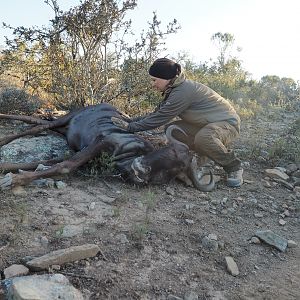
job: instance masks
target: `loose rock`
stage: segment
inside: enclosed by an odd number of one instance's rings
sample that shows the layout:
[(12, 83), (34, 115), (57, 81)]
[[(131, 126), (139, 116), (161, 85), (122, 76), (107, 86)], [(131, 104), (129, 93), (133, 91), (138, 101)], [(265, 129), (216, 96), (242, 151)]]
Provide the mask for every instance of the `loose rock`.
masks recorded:
[(28, 267), (33, 270), (39, 270), (48, 269), (52, 265), (60, 265), (66, 263), (75, 261), (95, 256), (100, 250), (99, 246), (92, 244), (87, 244), (79, 246), (74, 246), (69, 248), (57, 250), (49, 253), (40, 257), (35, 258), (27, 263)]
[(279, 250), (283, 252), (286, 250), (288, 244), (287, 243), (288, 241), (284, 238), (276, 234), (270, 230), (263, 230), (261, 231), (257, 231), (255, 234), (257, 237), (266, 243), (273, 246)]
[(75, 288), (71, 285), (66, 277), (60, 274), (56, 274), (54, 275), (41, 275), (27, 276), (15, 278), (10, 282), (6, 284), (8, 286), (7, 299), (26, 300), (32, 299), (41, 300), (51, 300), (55, 299), (74, 300), (82, 300), (84, 299), (80, 291)]
[(4, 270), (4, 275), (5, 279), (6, 279), (19, 276), (27, 275), (29, 273), (29, 269), (23, 265), (14, 264)]
[(298, 246), (296, 242), (292, 240), (288, 240), (287, 244), (288, 242), (288, 248), (296, 248)]
[(225, 257), (226, 264), (228, 272), (232, 275), (234, 276), (238, 276), (239, 274), (239, 270), (237, 265), (233, 258), (229, 256)]
[(283, 172), (277, 169), (266, 169), (265, 172), (266, 175), (271, 178), (275, 178), (284, 180), (288, 180), (289, 178), (289, 176)]

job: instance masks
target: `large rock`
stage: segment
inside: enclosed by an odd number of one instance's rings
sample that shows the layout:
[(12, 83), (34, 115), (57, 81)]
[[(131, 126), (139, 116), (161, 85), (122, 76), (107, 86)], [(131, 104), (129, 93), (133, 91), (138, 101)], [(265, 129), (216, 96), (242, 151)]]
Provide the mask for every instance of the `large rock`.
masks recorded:
[(69, 248), (57, 250), (49, 253), (40, 257), (35, 258), (32, 260), (27, 262), (28, 267), (33, 270), (43, 270), (47, 269), (52, 265), (59, 265), (95, 256), (100, 250), (99, 246), (92, 244), (86, 244), (79, 246), (74, 246)]
[(289, 179), (289, 176), (285, 173), (277, 169), (265, 169), (265, 175), (269, 176), (267, 177), (278, 179), (285, 180), (285, 181)]
[(75, 288), (71, 285), (66, 277), (60, 274), (56, 274), (54, 275), (38, 275), (19, 277), (15, 278), (11, 280), (5, 280), (4, 284), (7, 289), (7, 293), (6, 300), (52, 300), (56, 299), (73, 300), (82, 300), (84, 299), (80, 291)]
[(257, 231), (255, 234), (259, 239), (283, 252), (285, 251), (288, 245), (288, 240), (276, 234), (270, 230), (260, 230), (262, 231)]
[(47, 160), (55, 158), (59, 158), (63, 159), (72, 152), (69, 147), (66, 141), (63, 137), (56, 135), (46, 135), (48, 136), (30, 137), (31, 138), (25, 137), (17, 139), (1, 147), (0, 152), (0, 158), (1, 162), (26, 163), (43, 160)]

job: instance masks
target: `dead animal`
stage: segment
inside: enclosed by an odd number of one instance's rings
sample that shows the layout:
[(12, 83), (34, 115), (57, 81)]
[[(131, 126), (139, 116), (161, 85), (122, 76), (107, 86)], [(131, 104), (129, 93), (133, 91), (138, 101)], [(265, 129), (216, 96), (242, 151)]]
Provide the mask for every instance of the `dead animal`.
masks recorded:
[(45, 170), (16, 174), (8, 173), (0, 181), (0, 188), (3, 189), (19, 185), (25, 185), (36, 179), (52, 177), (57, 175), (69, 173), (106, 151), (114, 160), (116, 169), (120, 172), (121, 176), (124, 180), (138, 184), (159, 183), (167, 182), (181, 172), (185, 172), (191, 180), (196, 188), (202, 191), (211, 191), (215, 184), (211, 173), (209, 184), (201, 184), (196, 160), (190, 152), (188, 146), (176, 140), (172, 135), (173, 130), (182, 130), (176, 126), (170, 126), (165, 133), (170, 144), (157, 150), (147, 139), (137, 134), (130, 133), (118, 127), (111, 121), (111, 117), (127, 118), (110, 104), (103, 103), (82, 108), (51, 121), (29, 116), (9, 115), (0, 114), (0, 119), (6, 119), (19, 120), (36, 126), (18, 134), (7, 136), (0, 140), (0, 147), (17, 138), (27, 135), (36, 135), (47, 130), (52, 130), (64, 135), (70, 148), (77, 152), (69, 159), (59, 162), (55, 160), (41, 161), (29, 163), (0, 163), (0, 171), (30, 170), (34, 169), (41, 163), (52, 166)]

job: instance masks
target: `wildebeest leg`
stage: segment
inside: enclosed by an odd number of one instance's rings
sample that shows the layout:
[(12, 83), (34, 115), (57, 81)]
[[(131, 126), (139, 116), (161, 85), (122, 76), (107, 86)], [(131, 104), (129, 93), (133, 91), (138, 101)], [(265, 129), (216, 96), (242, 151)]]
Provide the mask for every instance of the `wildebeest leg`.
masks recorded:
[(50, 166), (52, 165), (63, 161), (63, 159), (57, 159), (44, 160), (27, 163), (10, 163), (8, 162), (0, 163), (0, 171), (15, 171), (20, 169), (23, 170), (32, 170), (36, 169), (39, 164)]
[(39, 118), (29, 116), (19, 115), (1, 114), (0, 115), (0, 119), (18, 120), (30, 124), (42, 125), (47, 124), (51, 122), (53, 121), (44, 120)]
[(0, 140), (0, 146), (1, 146), (5, 145), (14, 140), (21, 137), (28, 135), (35, 135), (48, 129), (51, 129), (53, 124), (44, 124), (46, 125), (42, 125), (36, 126), (27, 130), (26, 130), (23, 132), (16, 134), (9, 135), (1, 139)]
[(51, 176), (67, 174), (73, 171), (80, 166), (84, 165), (87, 162), (95, 157), (105, 149), (109, 145), (107, 141), (101, 140), (103, 141), (96, 141), (77, 153), (71, 158), (67, 160), (60, 163), (55, 164), (50, 168), (46, 170), (33, 172), (28, 172), (21, 174), (14, 174), (10, 173), (6, 174), (4, 178), (0, 180), (0, 189), (4, 189), (15, 186), (21, 185), (25, 185), (36, 179), (51, 177)]
[[(55, 123), (59, 126), (63, 126), (63, 124), (67, 121), (65, 120), (69, 121), (71, 116), (71, 118), (77, 114), (81, 111), (85, 109), (83, 108), (76, 110), (58, 118), (53, 121), (44, 120), (36, 117), (21, 115), (20, 115), (0, 114), (0, 119), (4, 119), (17, 120), (22, 121), (29, 124), (43, 125), (51, 123)], [(60, 125), (58, 124), (63, 123)]]
[(113, 156), (113, 161), (123, 160), (127, 158), (130, 158), (136, 156), (136, 152), (134, 151), (130, 152), (126, 152), (115, 156)]
[[(35, 135), (46, 130), (52, 129), (56, 129), (60, 127), (66, 126), (68, 123), (72, 118), (78, 111), (67, 114), (53, 121), (48, 121), (32, 117), (26, 116), (12, 115), (8, 115), (0, 114), (0, 119), (7, 119), (24, 121), (24, 122), (32, 124), (36, 124), (38, 126), (36, 126), (17, 134), (9, 135), (1, 139), (0, 140), (0, 146), (2, 146), (18, 138), (28, 135)], [(63, 133), (65, 133), (61, 130), (57, 130), (58, 132)]]

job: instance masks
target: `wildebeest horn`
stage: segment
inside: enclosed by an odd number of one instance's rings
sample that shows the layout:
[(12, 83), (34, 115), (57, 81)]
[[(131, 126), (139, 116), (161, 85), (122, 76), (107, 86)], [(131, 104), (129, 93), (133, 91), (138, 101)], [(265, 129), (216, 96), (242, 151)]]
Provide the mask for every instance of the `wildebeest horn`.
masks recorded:
[(188, 148), (190, 148), (186, 144), (174, 138), (172, 134), (174, 130), (177, 130), (184, 134), (186, 136), (187, 136), (186, 132), (181, 128), (178, 126), (174, 124), (167, 127), (166, 132), (166, 136), (169, 142), (175, 144), (179, 144), (184, 146)]
[[(209, 192), (213, 190), (215, 186), (214, 178), (212, 173), (210, 170), (210, 180), (208, 184), (204, 184), (200, 183), (201, 179), (204, 175), (203, 174), (200, 178), (198, 175), (198, 169), (196, 157), (194, 156), (192, 159), (187, 171), (189, 173), (187, 174), (193, 183), (194, 186), (201, 191), (205, 192)], [(183, 142), (179, 141), (173, 137), (172, 133), (174, 130), (178, 130), (186, 136), (187, 136), (186, 132), (181, 128), (175, 124), (171, 124), (166, 130), (166, 136), (169, 142), (173, 143), (174, 144), (179, 144), (189, 148), (188, 145), (184, 144)]]
[(188, 174), (193, 183), (195, 187), (201, 191), (205, 192), (209, 192), (213, 190), (215, 186), (215, 183), (213, 175), (211, 171), (209, 172), (210, 176), (210, 180), (208, 184), (204, 184), (200, 183), (201, 178), (205, 175), (202, 175), (199, 179), (198, 173), (198, 169), (196, 157), (194, 156), (189, 167)]

